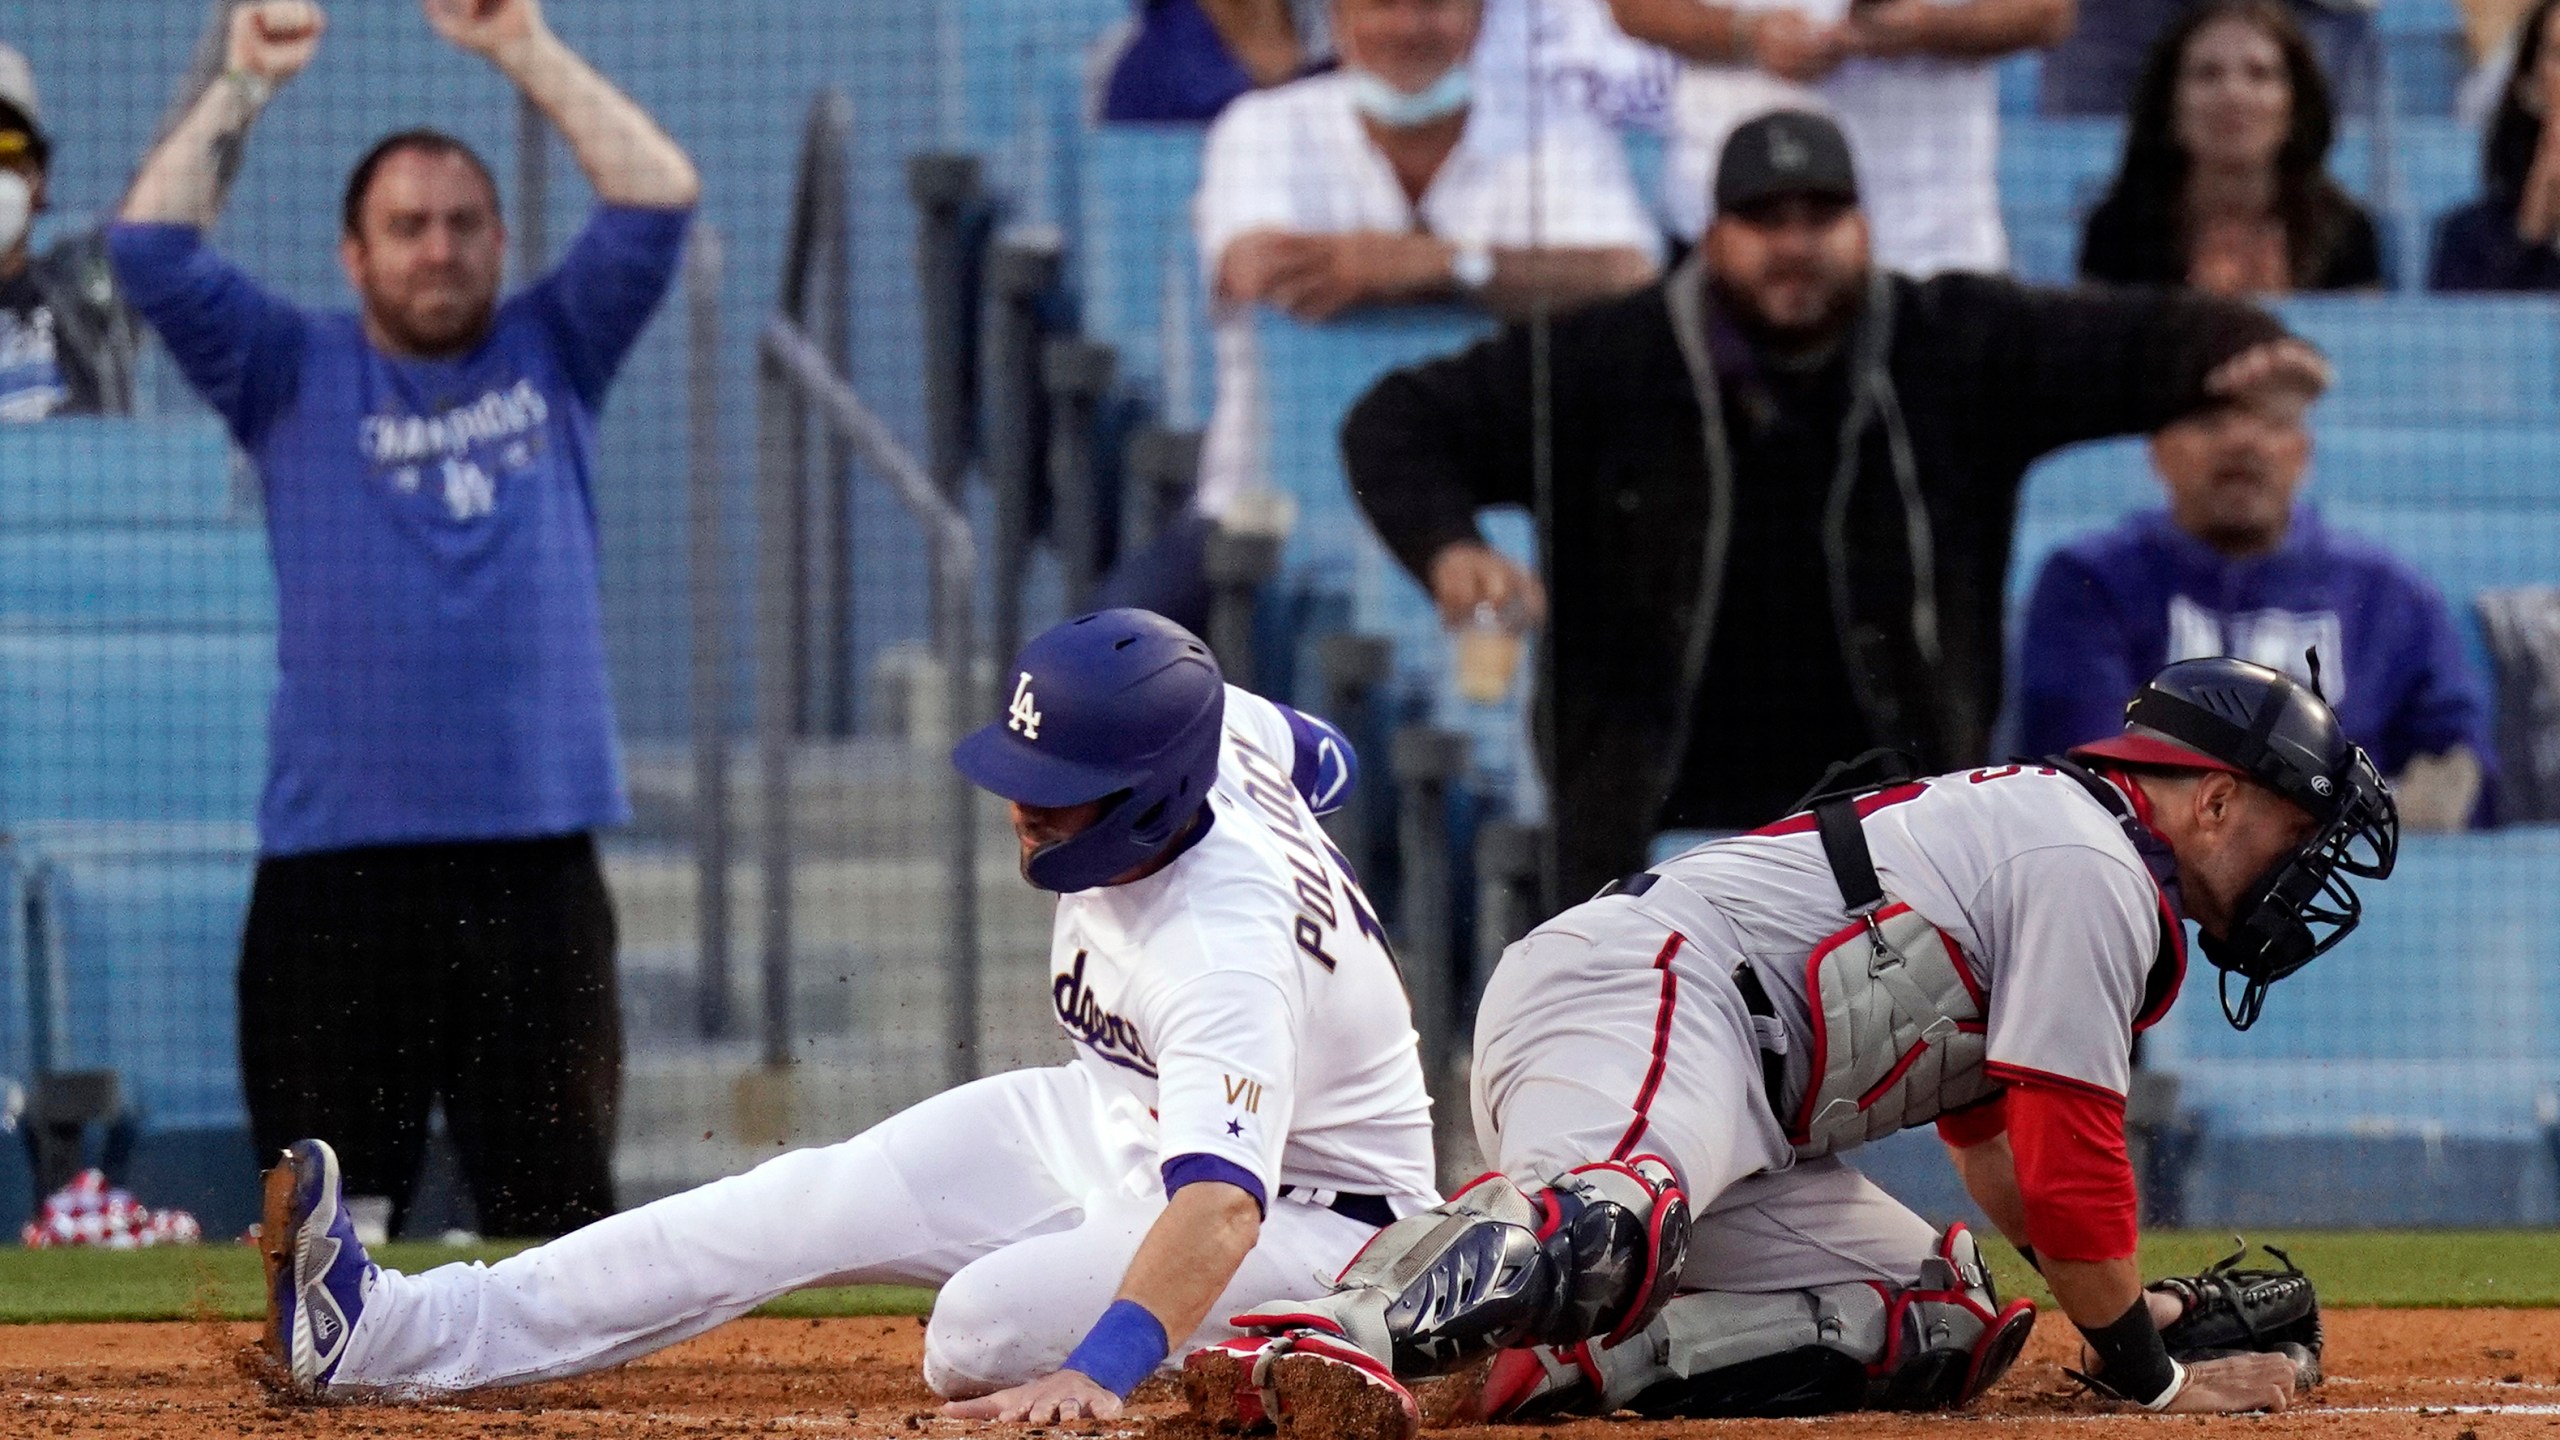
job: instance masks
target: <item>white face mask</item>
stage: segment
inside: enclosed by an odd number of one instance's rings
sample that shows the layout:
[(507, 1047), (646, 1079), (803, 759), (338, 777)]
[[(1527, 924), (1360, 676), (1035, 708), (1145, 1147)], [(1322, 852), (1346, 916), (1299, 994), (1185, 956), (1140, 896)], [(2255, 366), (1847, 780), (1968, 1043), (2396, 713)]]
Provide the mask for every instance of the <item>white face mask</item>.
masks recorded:
[(1446, 71), (1419, 92), (1403, 92), (1373, 73), (1355, 68), (1349, 70), (1355, 107), (1371, 120), (1392, 129), (1412, 128), (1442, 120), (1467, 107), (1473, 97), (1471, 68), (1462, 63)]
[(31, 182), (23, 175), (14, 171), (0, 171), (0, 254), (5, 254), (16, 246), (26, 233), (32, 213), (33, 195)]

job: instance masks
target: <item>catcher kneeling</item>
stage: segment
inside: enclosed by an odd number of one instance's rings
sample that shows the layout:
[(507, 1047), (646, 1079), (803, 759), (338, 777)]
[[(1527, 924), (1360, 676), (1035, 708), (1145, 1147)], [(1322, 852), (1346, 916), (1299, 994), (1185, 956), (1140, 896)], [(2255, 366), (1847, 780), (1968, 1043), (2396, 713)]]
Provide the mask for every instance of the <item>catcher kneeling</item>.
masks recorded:
[(2146, 1288), (2136, 1265), (2136, 1191), (2122, 1136), (2131, 1038), (2169, 1010), (2187, 967), (2184, 920), (2198, 925), (2232, 1024), (2247, 1029), (2272, 984), (2337, 942), (2359, 918), (2350, 876), (2381, 879), (2393, 867), (2398, 825), (2387, 786), (2314, 688), (2237, 659), (2172, 664), (2129, 705), (2123, 734), (2044, 762), (1906, 779), (1872, 758), (1835, 770), (1801, 812), (1754, 833), (1713, 841), (1607, 888), (1509, 947), (1480, 1007), (1472, 1080), (1477, 1136), (1499, 1168), (1440, 1207), (1383, 1229), (1321, 1300), (1270, 1306), (1234, 1321), (1255, 1333), (1191, 1356), (1184, 1381), (1196, 1414), (1222, 1429), (1288, 1419), (1360, 1440), (1398, 1440), (1418, 1424), (1407, 1381), (1492, 1358), (1474, 1404), (1490, 1420), (1634, 1410), (1652, 1416), (1782, 1415), (1963, 1405), (2000, 1378), (2027, 1340), (2033, 1306), (2001, 1299), (1970, 1233), (1932, 1228), (1837, 1158), (1855, 1145), (1934, 1119), (1973, 1198), (2042, 1275), (2084, 1341), (2082, 1376), (2099, 1397), (2168, 1412), (2274, 1410), (2317, 1377), (2319, 1329), (2310, 1283), (2298, 1273), (2215, 1271)]

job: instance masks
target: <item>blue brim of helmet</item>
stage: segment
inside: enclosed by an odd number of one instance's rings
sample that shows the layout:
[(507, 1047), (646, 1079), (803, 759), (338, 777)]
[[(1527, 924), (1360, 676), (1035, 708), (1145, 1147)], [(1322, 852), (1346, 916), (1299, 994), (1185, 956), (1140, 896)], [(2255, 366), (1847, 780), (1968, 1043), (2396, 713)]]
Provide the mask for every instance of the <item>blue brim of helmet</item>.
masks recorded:
[(952, 750), (952, 763), (969, 781), (1001, 798), (1039, 808), (1058, 808), (1089, 803), (1133, 787), (1140, 777), (1120, 768), (1091, 765), (1040, 752), (1001, 722), (993, 722), (964, 737)]

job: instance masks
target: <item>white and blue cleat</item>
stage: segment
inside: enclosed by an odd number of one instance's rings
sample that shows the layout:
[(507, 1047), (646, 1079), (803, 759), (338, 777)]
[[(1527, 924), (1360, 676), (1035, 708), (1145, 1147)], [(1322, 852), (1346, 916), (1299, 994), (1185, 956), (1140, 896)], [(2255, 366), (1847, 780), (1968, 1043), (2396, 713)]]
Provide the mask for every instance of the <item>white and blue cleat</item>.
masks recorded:
[(343, 1198), (338, 1160), (329, 1144), (308, 1138), (289, 1145), (265, 1178), (260, 1246), (267, 1285), (266, 1347), (296, 1392), (316, 1396), (329, 1393), (349, 1340), (379, 1272), (358, 1240)]

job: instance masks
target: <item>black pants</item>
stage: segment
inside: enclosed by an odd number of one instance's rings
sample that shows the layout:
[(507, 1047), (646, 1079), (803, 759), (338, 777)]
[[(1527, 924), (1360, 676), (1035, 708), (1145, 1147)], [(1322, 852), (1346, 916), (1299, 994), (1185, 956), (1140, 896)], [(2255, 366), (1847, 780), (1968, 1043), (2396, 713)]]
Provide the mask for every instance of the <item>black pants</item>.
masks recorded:
[(440, 1097), (483, 1232), (499, 1236), (553, 1236), (612, 1213), (610, 1151), (623, 1052), (615, 982), (617, 926), (590, 836), (375, 847), (262, 860), (256, 873), (239, 975), (242, 1063), (254, 1137), (264, 1158), (297, 1138), (319, 1136), (337, 1149), (347, 1192), (392, 1197), (395, 1227), (406, 1216), (433, 1100)]

